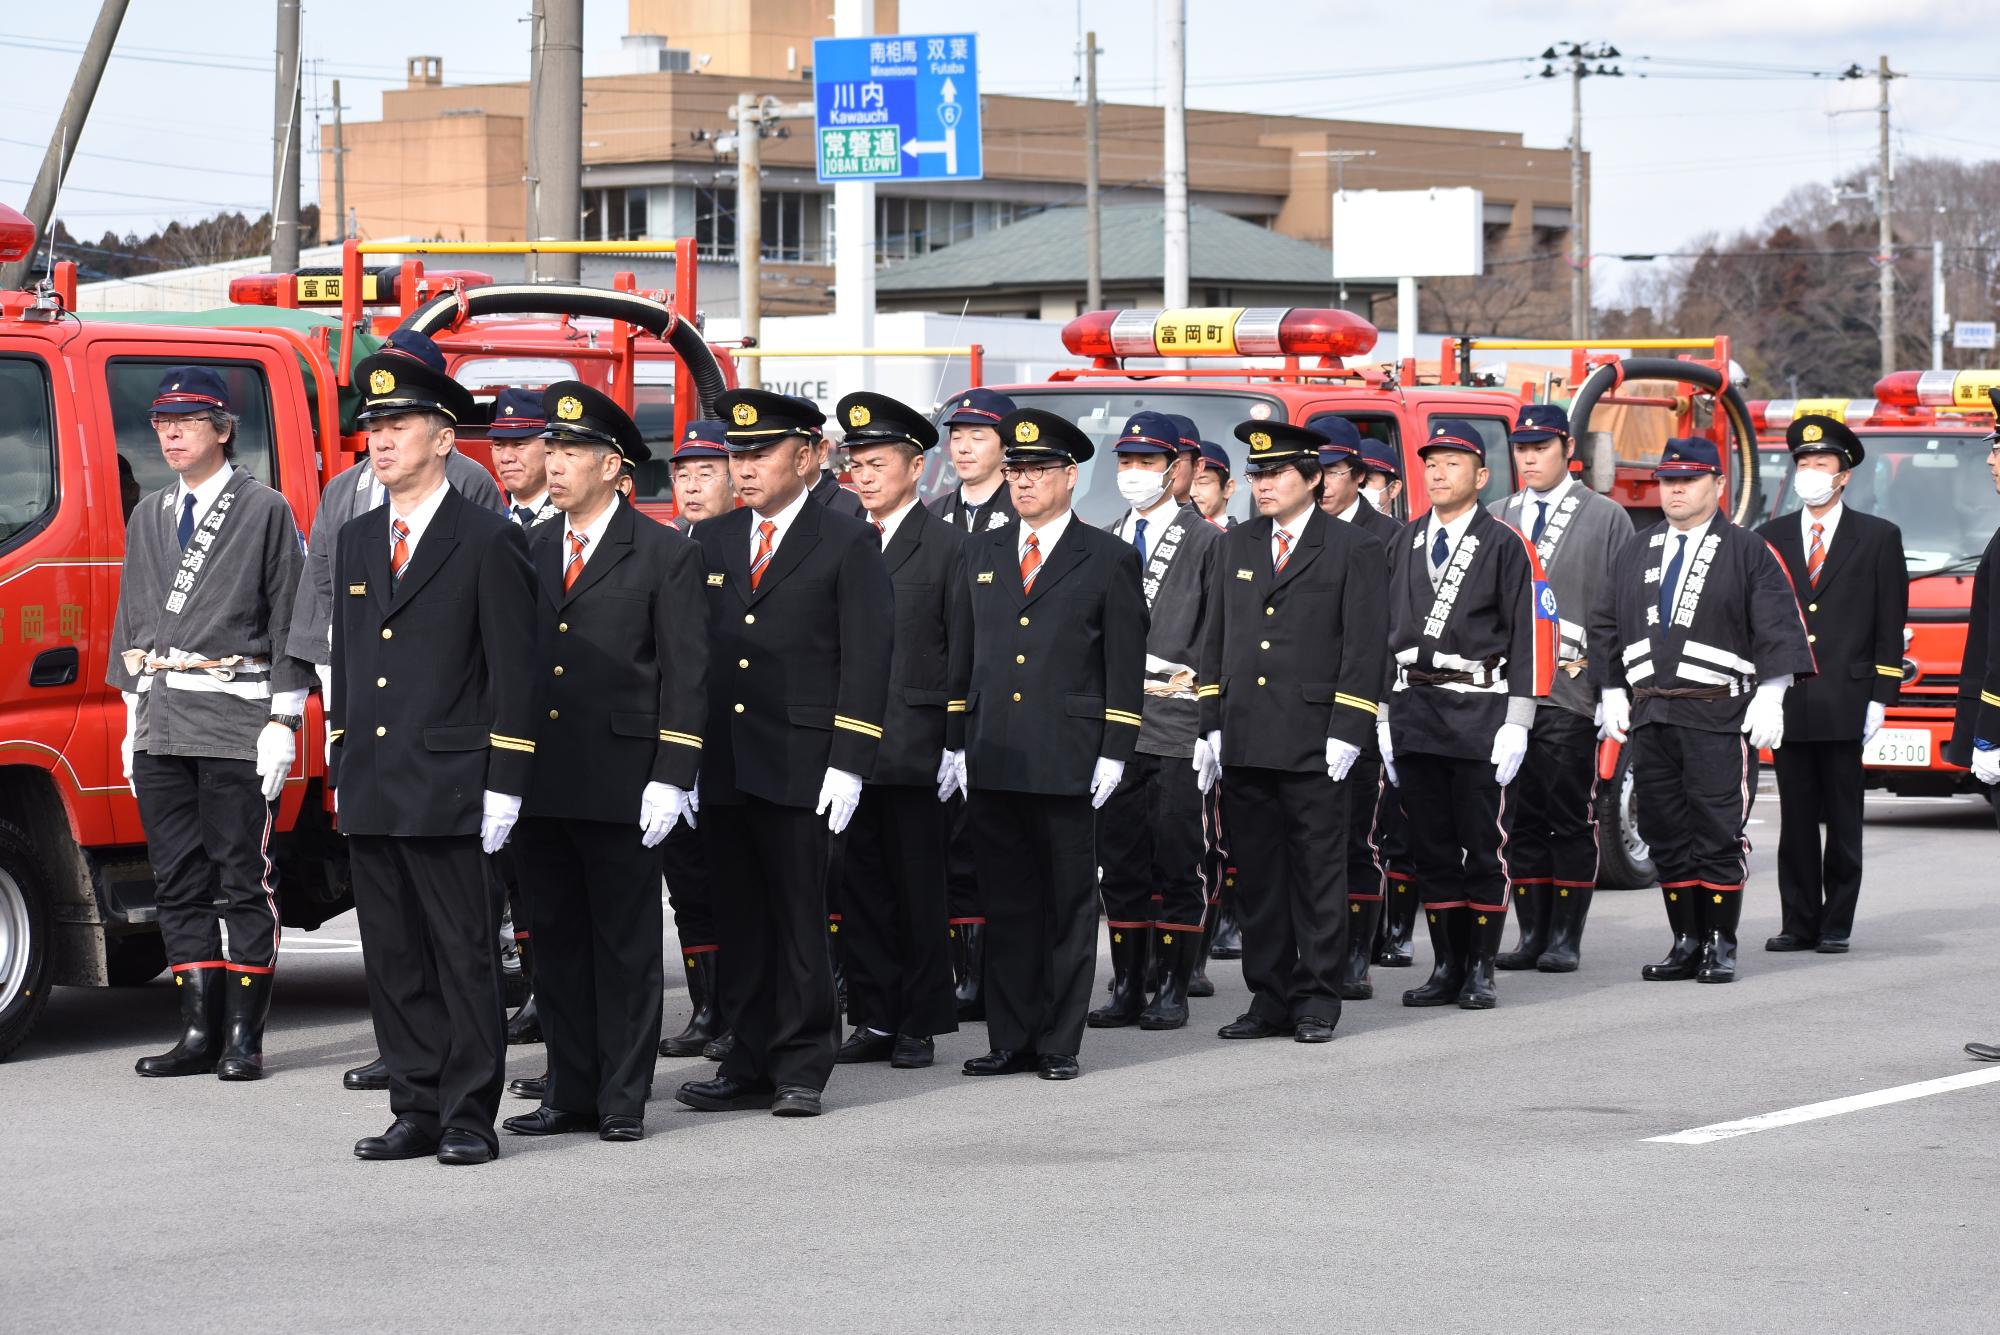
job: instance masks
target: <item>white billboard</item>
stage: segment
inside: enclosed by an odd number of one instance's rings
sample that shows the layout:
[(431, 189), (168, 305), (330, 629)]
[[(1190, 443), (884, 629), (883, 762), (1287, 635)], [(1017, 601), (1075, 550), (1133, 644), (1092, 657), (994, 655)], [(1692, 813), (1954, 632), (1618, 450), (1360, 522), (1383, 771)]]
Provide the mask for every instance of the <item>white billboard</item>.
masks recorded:
[(1403, 191), (1347, 191), (1334, 193), (1332, 208), (1333, 279), (1338, 280), (1387, 279), (1410, 277), (1476, 276), (1483, 273), (1484, 241), (1483, 194), (1473, 187)]

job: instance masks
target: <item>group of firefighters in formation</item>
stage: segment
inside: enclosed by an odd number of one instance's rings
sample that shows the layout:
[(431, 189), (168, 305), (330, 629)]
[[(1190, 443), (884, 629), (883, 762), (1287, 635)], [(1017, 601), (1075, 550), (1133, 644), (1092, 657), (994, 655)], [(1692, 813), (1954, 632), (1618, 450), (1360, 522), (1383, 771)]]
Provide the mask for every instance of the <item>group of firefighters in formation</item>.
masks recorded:
[[(1860, 878), (1861, 750), (1898, 688), (1906, 584), (1898, 530), (1841, 502), (1864, 447), (1840, 422), (1808, 416), (1790, 428), (1800, 507), (1752, 534), (1721, 514), (1722, 462), (1708, 439), (1670, 439), (1655, 469), (1665, 521), (1636, 535), (1625, 510), (1572, 479), (1569, 423), (1559, 406), (1524, 406), (1509, 445), (1522, 490), (1482, 507), (1489, 448), (1469, 422), (1438, 420), (1419, 446), (1430, 509), (1399, 523), (1400, 454), (1339, 416), (1237, 424), (1256, 519), (1230, 523), (1231, 457), (1180, 416), (1135, 412), (1112, 443), (1124, 515), (1102, 530), (1072, 513), (1078, 468), (1098, 447), (1072, 420), (975, 388), (942, 415), (961, 485), (927, 507), (916, 496), (940, 427), (905, 403), (857, 392), (837, 404), (853, 490), (824, 472), (824, 413), (808, 400), (736, 389), (673, 450), (678, 524), (656, 524), (620, 496), (647, 444), (614, 400), (576, 381), (499, 396), (489, 434), (505, 496), (453, 444), (475, 407), (428, 339), (403, 332), (357, 367), (369, 456), (331, 483), (304, 551), (285, 500), (231, 460), (235, 422), (223, 380), (200, 366), (168, 373), (151, 416), (175, 481), (132, 513), (111, 676), (128, 701), (127, 764), (148, 839), (184, 1034), (140, 1073), (257, 1078), (280, 929), (267, 838), (315, 676), (329, 717), (328, 771), (350, 856), (379, 1061), (348, 1074), (350, 1087), (387, 1087), (394, 1123), (354, 1146), (360, 1158), (493, 1159), (505, 1044), (499, 940), (504, 885), (532, 963), (548, 1073), (514, 1086), (540, 1103), (507, 1131), (638, 1140), (659, 1053), (718, 1056), (720, 1071), (677, 1092), (693, 1108), (815, 1116), (835, 1063), (932, 1064), (935, 1037), (982, 1013), (991, 1046), (964, 1073), (1074, 1079), (1085, 1026), (1183, 1027), (1222, 907), (1237, 915), (1249, 1008), (1220, 1037), (1331, 1040), (1344, 1002), (1371, 997), (1370, 963), (1405, 964), (1420, 902), (1435, 964), (1405, 1005), (1492, 1008), (1496, 969), (1574, 970), (1597, 871), (1593, 807), (1598, 739), (1627, 741), (1672, 938), (1646, 979), (1732, 980), (1758, 749), (1775, 751), (1782, 809), (1780, 950), (1846, 951)], [(1953, 759), (2000, 780), (2000, 682), (1970, 649)], [(677, 919), (695, 1017), (662, 1043), (662, 875)], [(1100, 904), (1113, 965), (1108, 999), (1091, 1010)], [(1987, 553), (1974, 617), (1992, 618)], [(1520, 942), (1501, 952), (1511, 898)]]

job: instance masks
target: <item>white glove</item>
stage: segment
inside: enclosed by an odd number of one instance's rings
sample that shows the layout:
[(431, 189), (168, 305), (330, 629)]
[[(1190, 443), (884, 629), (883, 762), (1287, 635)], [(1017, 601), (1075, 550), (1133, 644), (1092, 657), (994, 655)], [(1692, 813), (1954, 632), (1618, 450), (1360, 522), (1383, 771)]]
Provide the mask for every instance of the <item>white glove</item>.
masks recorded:
[(136, 798), (136, 788), (133, 783), (133, 772), (139, 696), (131, 692), (121, 692), (125, 708), (125, 729), (121, 745), (122, 774), (128, 785)]
[[(686, 793), (688, 808), (689, 813), (699, 813), (699, 775), (698, 773), (694, 784)], [(695, 824), (691, 817), (689, 823), (691, 827)]]
[(814, 814), (826, 814), (829, 831), (837, 835), (847, 827), (857, 806), (861, 795), (862, 781), (858, 775), (830, 767), (825, 774)]
[(1870, 701), (1867, 708), (1862, 741), (1865, 747), (1884, 724), (1886, 717), (1886, 705), (1880, 702)]
[(483, 812), (480, 835), (482, 850), (489, 855), (495, 854), (507, 841), (519, 817), (522, 799), (518, 796), (488, 790), (483, 793)]
[(1325, 754), (1328, 777), (1337, 782), (1346, 778), (1360, 752), (1360, 747), (1334, 738), (1329, 738), (1326, 743)]
[(1981, 782), (1990, 786), (2000, 783), (2000, 750), (1989, 749), (1985, 750), (1974, 749), (1971, 770), (1974, 776)]
[[(324, 718), (330, 722), (331, 716), (333, 671), (330, 665), (316, 665), (314, 670), (319, 682)], [(323, 729), (324, 760), (327, 766), (331, 767), (331, 749), (333, 744), (330, 724)]]
[(1629, 693), (1623, 688), (1610, 687), (1602, 690), (1600, 704), (1598, 708), (1599, 738), (1621, 743), (1626, 742), (1631, 724), (1631, 709)]
[(680, 819), (685, 818), (692, 829), (696, 823), (685, 791), (665, 783), (649, 782), (643, 790), (638, 824), (642, 830), (642, 846), (649, 849), (656, 847), (665, 839)]
[(1093, 810), (1101, 809), (1121, 782), (1125, 767), (1125, 762), (1098, 757), (1091, 783), (1091, 801)]
[(965, 771), (964, 751), (947, 749), (942, 754), (936, 778), (938, 801), (948, 801), (954, 792), (963, 792), (963, 778)]
[(1495, 734), (1489, 760), (1496, 768), (1496, 781), (1503, 787), (1512, 782), (1519, 770), (1527, 752), (1530, 731), (1526, 726), (1514, 723), (1503, 723)]
[(269, 722), (261, 729), (256, 742), (256, 771), (261, 780), (264, 799), (269, 803), (278, 797), (297, 755), (296, 743), (292, 731), (288, 726), (275, 722)]
[(967, 754), (963, 749), (953, 753), (955, 786), (958, 793), (962, 798), (969, 798), (969, 770)]
[(1377, 743), (1388, 782), (1393, 786), (1400, 786), (1398, 776), (1393, 762), (1394, 756), (1391, 738), (1390, 725), (1388, 719), (1378, 719), (1376, 730)]
[(1791, 682), (1790, 673), (1760, 682), (1746, 710), (1742, 730), (1755, 748), (1775, 751), (1781, 747), (1784, 733), (1783, 697)]
[(1221, 775), (1221, 730), (1216, 730), (1196, 739), (1192, 762), (1192, 766), (1196, 772), (1199, 792), (1205, 794), (1212, 790)]

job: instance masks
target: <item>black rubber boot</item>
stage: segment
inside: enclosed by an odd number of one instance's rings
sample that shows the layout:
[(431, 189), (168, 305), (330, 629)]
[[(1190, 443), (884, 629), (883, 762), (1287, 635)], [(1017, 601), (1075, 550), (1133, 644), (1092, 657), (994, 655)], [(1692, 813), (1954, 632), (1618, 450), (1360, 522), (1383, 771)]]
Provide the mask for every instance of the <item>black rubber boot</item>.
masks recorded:
[(1203, 932), (1195, 934), (1195, 958), (1186, 989), (1186, 996), (1193, 999), (1214, 997), (1216, 989), (1206, 973), (1213, 932)]
[(1703, 928), (1700, 961), (1695, 977), (1699, 983), (1732, 983), (1736, 978), (1737, 929), (1740, 918), (1742, 896), (1740, 891), (1720, 892), (1696, 888), (1696, 893)]
[(174, 1048), (161, 1055), (139, 1058), (134, 1067), (141, 1076), (164, 1077), (212, 1074), (215, 1070), (223, 1042), (223, 970), (219, 965), (181, 970), (173, 975), (184, 1031)]
[(985, 923), (961, 923), (955, 928), (964, 942), (965, 962), (955, 992), (956, 1014), (960, 1021), (984, 1020), (986, 1013), (983, 983)]
[(1675, 935), (1671, 949), (1662, 961), (1642, 967), (1642, 978), (1651, 981), (1685, 980), (1693, 978), (1699, 966), (1701, 953), (1698, 925), (1698, 909), (1694, 901), (1699, 887), (1679, 887), (1669, 889), (1663, 888), (1663, 898), (1670, 924)]
[(1518, 922), (1519, 932), (1516, 949), (1497, 955), (1494, 962), (1496, 967), (1503, 970), (1523, 970), (1536, 968), (1539, 959), (1547, 947), (1551, 932), (1551, 920), (1555, 902), (1554, 887), (1546, 884), (1516, 886), (1514, 896), (1514, 911)]
[(716, 1002), (718, 995), (716, 973), (718, 951), (710, 950), (683, 954), (683, 960), (692, 1011), (686, 1026), (679, 1034), (660, 1040), (658, 1055), (670, 1057), (691, 1057), (701, 1055), (703, 1048), (722, 1032)]
[(1088, 1027), (1125, 1027), (1135, 1024), (1146, 1007), (1145, 977), (1150, 929), (1145, 927), (1108, 927), (1112, 965), (1112, 993), (1105, 1006), (1090, 1012), (1086, 1019)]
[(1384, 967), (1410, 967), (1413, 963), (1413, 931), (1420, 900), (1414, 888), (1408, 881), (1390, 880), (1383, 918), (1383, 936), (1375, 956), (1375, 963)]
[(543, 1043), (543, 1035), (539, 1021), (535, 995), (531, 992), (526, 1001), (507, 1021), (505, 1039), (508, 1046)]
[(1177, 1029), (1185, 1026), (1188, 1019), (1188, 987), (1204, 933), (1155, 927), (1153, 934), (1154, 955), (1162, 964), (1162, 980), (1151, 1002), (1142, 1011), (1138, 1020), (1139, 1029), (1156, 1031)]
[(1575, 971), (1580, 965), (1580, 941), (1594, 892), (1591, 888), (1558, 886), (1554, 889), (1555, 901), (1548, 944), (1534, 966), (1541, 972), (1562, 973)]
[(1383, 907), (1382, 900), (1350, 900), (1349, 905), (1347, 946), (1335, 993), (1344, 1001), (1373, 999), (1374, 991), (1368, 969), (1375, 951), (1378, 926)]
[(1426, 909), (1425, 916), (1434, 955), (1434, 972), (1424, 985), (1404, 992), (1403, 1005), (1417, 1007), (1452, 1005), (1456, 1002), (1463, 982), (1463, 956), (1454, 936), (1452, 917), (1461, 910), (1445, 909)]
[[(1229, 892), (1225, 891), (1223, 899), (1218, 907), (1209, 952), (1211, 958), (1221, 960), (1240, 959), (1242, 954), (1242, 940), (1240, 926), (1234, 912)], [(1234, 874), (1232, 870), (1226, 878), (1233, 889)]]
[(1462, 919), (1467, 954), (1464, 978), (1456, 1000), (1462, 1009), (1492, 1009), (1497, 1003), (1495, 971), (1499, 949), (1505, 933), (1507, 915), (1503, 912), (1466, 908), (1453, 911)]
[(734, 1050), (737, 1042), (736, 1036), (733, 1030), (725, 1030), (721, 1035), (704, 1046), (701, 1053), (705, 1059), (718, 1062), (725, 1060)]
[(261, 1079), (264, 1073), (262, 1043), (269, 1013), (274, 973), (228, 973), (225, 983), (226, 1036), (221, 1057), (216, 1069), (217, 1078), (227, 1081), (245, 1081)]

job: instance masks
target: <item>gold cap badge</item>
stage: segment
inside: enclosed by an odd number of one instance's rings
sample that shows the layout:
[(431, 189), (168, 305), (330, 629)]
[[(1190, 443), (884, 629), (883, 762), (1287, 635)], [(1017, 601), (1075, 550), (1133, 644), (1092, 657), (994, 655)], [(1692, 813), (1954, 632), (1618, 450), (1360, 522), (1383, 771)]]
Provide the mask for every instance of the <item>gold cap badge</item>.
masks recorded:
[(738, 403), (732, 407), (732, 420), (736, 426), (751, 426), (756, 424), (758, 420), (758, 414), (756, 408), (748, 403)]
[(1261, 452), (1272, 448), (1272, 440), (1269, 434), (1260, 431), (1251, 433), (1249, 439), (1253, 451)]
[(566, 421), (575, 421), (581, 418), (583, 410), (580, 400), (574, 396), (566, 395), (559, 399), (556, 408), (556, 414), (559, 419)]
[(1814, 443), (1822, 439), (1824, 433), (1822, 428), (1816, 424), (1807, 424), (1801, 432), (1802, 443)]
[(867, 426), (873, 420), (869, 411), (864, 405), (857, 404), (850, 407), (848, 415), (849, 425), (856, 428)]
[(1039, 428), (1033, 421), (1023, 421), (1016, 424), (1015, 437), (1017, 443), (1032, 443), (1039, 439)]
[(380, 396), (391, 393), (396, 387), (395, 377), (389, 370), (378, 368), (371, 373), (369, 380), (369, 388), (371, 395)]

